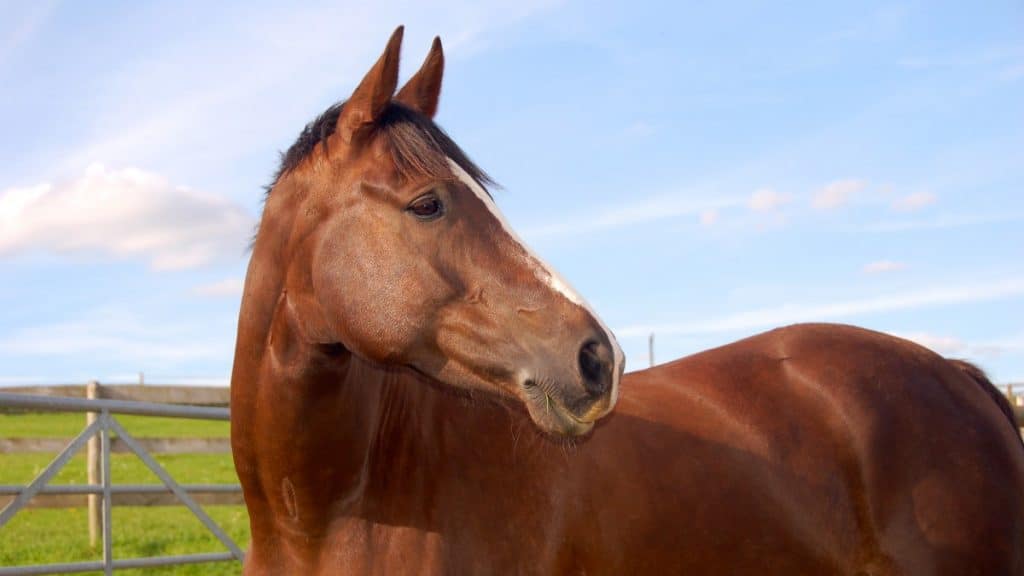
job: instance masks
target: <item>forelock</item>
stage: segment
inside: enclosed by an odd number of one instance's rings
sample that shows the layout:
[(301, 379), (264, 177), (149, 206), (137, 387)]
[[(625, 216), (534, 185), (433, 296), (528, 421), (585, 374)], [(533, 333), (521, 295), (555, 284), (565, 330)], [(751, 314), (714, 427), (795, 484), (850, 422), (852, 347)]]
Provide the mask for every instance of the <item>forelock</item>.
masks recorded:
[[(386, 138), (386, 143), (392, 158), (400, 174), (407, 179), (425, 176), (443, 179), (451, 177), (448, 158), (453, 160), (484, 187), (494, 184), (493, 180), (469, 158), (463, 150), (438, 126), (429, 118), (394, 100), (376, 121), (373, 129)], [(331, 106), (305, 127), (290, 148), (281, 155), (281, 162), (271, 184), (267, 189), (269, 194), (280, 180), (289, 173), (300, 168), (303, 161), (312, 155), (319, 145), (326, 146), (336, 127), (338, 119), (344, 107), (344, 101)]]

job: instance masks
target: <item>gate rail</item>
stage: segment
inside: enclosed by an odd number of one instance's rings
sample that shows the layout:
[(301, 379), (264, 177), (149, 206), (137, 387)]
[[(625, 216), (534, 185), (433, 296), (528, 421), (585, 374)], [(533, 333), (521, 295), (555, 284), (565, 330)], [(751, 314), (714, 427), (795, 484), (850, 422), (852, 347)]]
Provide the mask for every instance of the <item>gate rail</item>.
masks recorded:
[[(115, 569), (138, 568), (236, 560), (241, 562), (245, 556), (236, 544), (194, 500), (188, 492), (241, 492), (240, 485), (180, 485), (168, 473), (112, 415), (121, 414), (215, 420), (229, 420), (229, 410), (225, 408), (172, 405), (131, 401), (38, 396), (24, 394), (0, 393), (0, 408), (7, 408), (48, 411), (93, 413), (97, 415), (28, 486), (0, 485), (0, 495), (17, 495), (0, 512), (0, 529), (36, 495), (50, 493), (102, 495), (102, 561), (0, 567), (0, 576), (18, 576), (101, 571), (110, 576)], [(112, 495), (116, 493), (172, 492), (230, 552), (208, 553), (124, 559), (114, 560), (112, 553), (112, 525), (111, 521)], [(113, 485), (111, 480), (110, 441), (111, 432), (115, 433), (165, 485)], [(49, 482), (96, 433), (100, 436), (101, 484), (46, 486)]]

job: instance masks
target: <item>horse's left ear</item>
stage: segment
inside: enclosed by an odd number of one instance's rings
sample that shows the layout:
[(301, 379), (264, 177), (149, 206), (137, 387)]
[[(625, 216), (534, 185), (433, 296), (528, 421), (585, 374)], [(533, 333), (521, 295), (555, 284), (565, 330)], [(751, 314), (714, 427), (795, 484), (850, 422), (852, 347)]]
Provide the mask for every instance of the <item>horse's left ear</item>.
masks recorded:
[(428, 117), (433, 118), (437, 111), (442, 81), (444, 65), (444, 56), (440, 38), (435, 37), (430, 50), (421, 68), (412, 76), (395, 97), (396, 100), (423, 114)]
[(344, 105), (336, 125), (336, 133), (347, 143), (351, 143), (359, 133), (372, 126), (384, 111), (391, 100), (397, 85), (398, 75), (399, 57), (404, 27), (400, 25), (392, 35), (383, 53), (373, 67), (367, 74)]

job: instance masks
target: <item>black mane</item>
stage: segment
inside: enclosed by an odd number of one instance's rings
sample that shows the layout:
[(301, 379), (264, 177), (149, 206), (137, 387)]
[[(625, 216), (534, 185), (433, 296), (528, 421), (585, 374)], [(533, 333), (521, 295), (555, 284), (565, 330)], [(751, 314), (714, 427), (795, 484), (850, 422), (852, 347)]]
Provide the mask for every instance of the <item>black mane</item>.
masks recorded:
[[(373, 127), (388, 137), (393, 159), (403, 176), (423, 175), (446, 178), (451, 176), (447, 159), (450, 158), (484, 187), (494, 184), (493, 180), (471, 160), (447, 134), (429, 118), (400, 103), (392, 101)], [(332, 135), (345, 103), (339, 102), (329, 107), (313, 121), (306, 125), (295, 142), (281, 157), (281, 163), (268, 189), (268, 195), (284, 175), (294, 170), (322, 143), (326, 146), (327, 139)]]

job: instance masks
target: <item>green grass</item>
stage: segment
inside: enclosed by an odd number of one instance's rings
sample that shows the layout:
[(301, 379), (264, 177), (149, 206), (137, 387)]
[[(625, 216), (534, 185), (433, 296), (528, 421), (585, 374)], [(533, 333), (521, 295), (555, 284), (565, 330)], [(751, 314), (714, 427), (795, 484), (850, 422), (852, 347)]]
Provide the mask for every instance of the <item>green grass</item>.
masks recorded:
[[(28, 413), (26, 414), (0, 414), (0, 437), (11, 438), (73, 438), (85, 427), (85, 413)], [(173, 438), (194, 437), (225, 438), (229, 437), (229, 425), (228, 421), (202, 420), (192, 420), (126, 415), (116, 415), (115, 419), (132, 435), (138, 437), (166, 437)]]
[[(0, 566), (101, 560), (101, 550), (89, 547), (86, 507), (68, 509), (22, 509), (0, 532)], [(124, 558), (226, 551), (223, 545), (184, 507), (137, 507), (115, 506), (113, 510), (114, 558)], [(153, 454), (154, 458), (180, 483), (238, 483), (230, 454)], [(84, 414), (0, 414), (0, 437), (34, 437), (71, 438), (84, 427)], [(172, 419), (126, 416), (115, 416), (129, 432), (141, 437), (228, 437), (228, 422)], [(0, 454), (0, 484), (27, 484), (54, 458), (55, 454), (34, 454)], [(242, 506), (207, 506), (203, 509), (245, 550), (249, 539), (247, 514)], [(134, 454), (113, 454), (110, 473), (115, 483), (161, 484)], [(150, 576), (158, 574), (233, 575), (241, 573), (237, 561), (117, 572), (117, 574)], [(64, 467), (51, 484), (86, 484), (84, 449)]]
[[(36, 509), (20, 511), (8, 525), (0, 529), (0, 566), (65, 562), (94, 561), (103, 559), (101, 546), (94, 549), (89, 546), (86, 508), (68, 509)], [(139, 508), (114, 506), (112, 523), (114, 537), (113, 550), (115, 559), (225, 551), (224, 546), (212, 536), (188, 510), (182, 507)], [(243, 550), (248, 541), (248, 519), (243, 506), (207, 506), (205, 510)], [(114, 574), (147, 576), (157, 574), (236, 575), (242, 571), (237, 561), (186, 566), (118, 571)]]
[[(153, 454), (154, 458), (180, 483), (191, 484), (234, 484), (238, 482), (230, 454)], [(0, 484), (26, 484), (32, 481), (57, 454), (28, 453), (24, 454), (0, 454)], [(113, 454), (111, 458), (111, 479), (118, 484), (161, 484), (160, 480), (133, 454)], [(85, 484), (87, 479), (84, 453), (79, 453), (68, 462), (50, 484)]]

